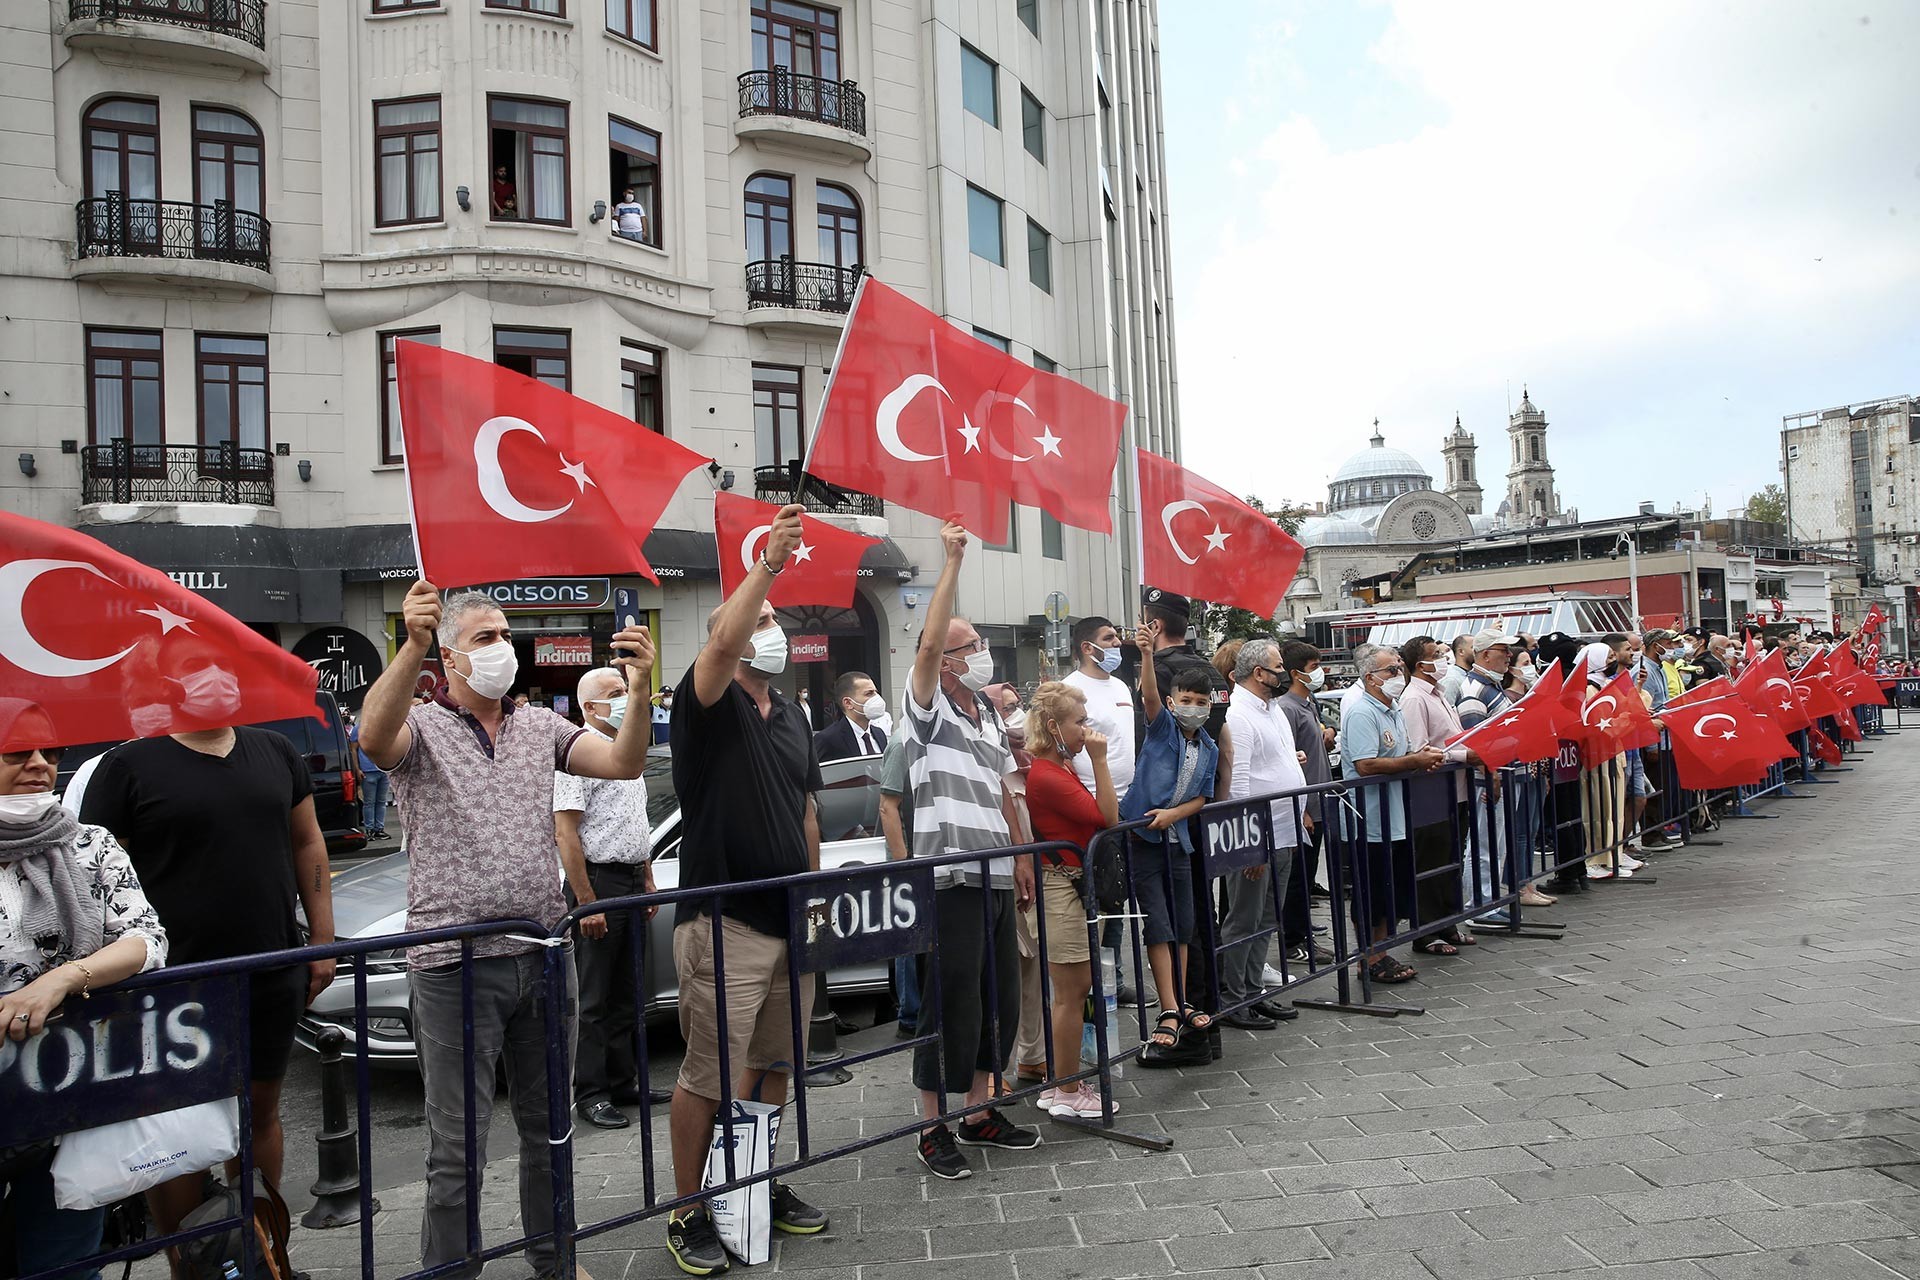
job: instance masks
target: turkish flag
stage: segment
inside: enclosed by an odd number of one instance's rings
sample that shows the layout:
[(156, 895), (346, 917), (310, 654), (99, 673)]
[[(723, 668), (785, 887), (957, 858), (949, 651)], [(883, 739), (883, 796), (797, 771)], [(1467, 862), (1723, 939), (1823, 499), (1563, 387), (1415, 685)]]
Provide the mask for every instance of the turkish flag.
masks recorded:
[(1236, 606), (1271, 619), (1304, 558), (1304, 549), (1269, 517), (1193, 472), (1146, 450), (1136, 449), (1140, 525), (1143, 553), (1142, 582), (1206, 601)]
[(872, 277), (863, 278), (806, 462), (807, 472), (831, 483), (879, 496), (934, 517), (954, 516), (988, 542), (1004, 542), (1011, 503), (1024, 503), (1049, 511), (1065, 524), (1110, 534), (1109, 502), (1126, 408), (1070, 379), (1040, 371), (965, 332)]
[(1775, 649), (1745, 668), (1735, 683), (1735, 690), (1753, 709), (1774, 719), (1784, 731), (1790, 733), (1806, 727), (1808, 718), (1794, 690), (1780, 650)]
[(1838, 715), (1843, 708), (1840, 700), (1833, 690), (1830, 677), (1824, 669), (1807, 673), (1815, 664), (1810, 661), (1793, 679), (1793, 688), (1810, 720)]
[(1, 749), (80, 744), (312, 716), (318, 718), (315, 669), (159, 572), (73, 530), (0, 511), (0, 689), (8, 706), (0, 718)]
[(1760, 781), (1774, 762), (1796, 753), (1776, 723), (1757, 713), (1739, 697), (1725, 696), (1678, 706), (1670, 701), (1662, 710), (1681, 786), (1693, 790), (1714, 790)]
[(1583, 741), (1585, 734), (1583, 707), (1588, 687), (1588, 671), (1585, 657), (1576, 660), (1572, 672), (1558, 691), (1556, 721), (1562, 740), (1578, 743)]
[(398, 393), (405, 437), (405, 463), (423, 578), (445, 588), (513, 578), (637, 572), (657, 582), (640, 549), (686, 475), (709, 460), (611, 411), (486, 361), (403, 339), (396, 344)]
[(1728, 696), (1734, 693), (1733, 683), (1725, 677), (1714, 677), (1695, 686), (1676, 697), (1669, 699), (1662, 711), (1663, 718), (1667, 709), (1673, 709)]
[(1831, 765), (1838, 765), (1842, 763), (1843, 755), (1839, 746), (1816, 725), (1808, 724), (1807, 731), (1812, 754), (1820, 760)]
[(1852, 708), (1841, 702), (1834, 716), (1843, 740), (1853, 742), (1864, 741), (1864, 735), (1859, 726)]
[(1860, 626), (1862, 631), (1870, 634), (1877, 631), (1885, 620), (1886, 615), (1878, 603), (1873, 603)]
[(1628, 672), (1623, 671), (1585, 702), (1582, 711), (1582, 766), (1590, 768), (1633, 749), (1653, 745), (1659, 741), (1659, 731)]
[(1554, 699), (1537, 699), (1528, 695), (1454, 740), (1452, 745), (1471, 748), (1488, 768), (1497, 769), (1513, 763), (1530, 763), (1553, 758), (1559, 751), (1559, 737), (1554, 721)]
[[(844, 530), (809, 516), (801, 516), (802, 540), (768, 591), (767, 600), (776, 607), (811, 606), (850, 608), (855, 597), (859, 564), (866, 551), (883, 540)], [(730, 596), (745, 579), (759, 557), (780, 507), (727, 492), (715, 494), (714, 523), (723, 596)]]
[(1883, 707), (1888, 705), (1885, 693), (1878, 679), (1868, 672), (1861, 671), (1835, 683), (1835, 692), (1848, 706), (1874, 706)]
[(1760, 645), (1757, 633), (1750, 631), (1746, 635), (1742, 658), (1742, 666), (1743, 670), (1751, 665), (1758, 657), (1760, 653)]

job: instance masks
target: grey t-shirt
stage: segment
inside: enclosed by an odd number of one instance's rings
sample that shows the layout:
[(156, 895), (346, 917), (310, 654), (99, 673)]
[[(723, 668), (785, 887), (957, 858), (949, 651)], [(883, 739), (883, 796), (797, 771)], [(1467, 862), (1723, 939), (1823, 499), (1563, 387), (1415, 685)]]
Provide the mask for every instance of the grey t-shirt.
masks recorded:
[(1330, 766), (1321, 725), (1313, 699), (1290, 691), (1277, 700), (1289, 723), (1297, 749), (1305, 753), (1307, 759), (1301, 766), (1307, 785), (1323, 784), (1331, 780)]

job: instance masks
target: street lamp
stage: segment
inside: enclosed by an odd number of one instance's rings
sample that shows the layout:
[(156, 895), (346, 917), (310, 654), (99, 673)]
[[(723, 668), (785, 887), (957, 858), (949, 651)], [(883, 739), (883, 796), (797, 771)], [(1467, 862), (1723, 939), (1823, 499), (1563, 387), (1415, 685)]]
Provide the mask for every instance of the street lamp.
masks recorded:
[(1630, 531), (1621, 531), (1617, 537), (1612, 556), (1617, 559), (1621, 547), (1626, 547), (1629, 563), (1630, 610), (1632, 627), (1636, 630), (1640, 629), (1641, 622), (1637, 559), (1637, 546)]

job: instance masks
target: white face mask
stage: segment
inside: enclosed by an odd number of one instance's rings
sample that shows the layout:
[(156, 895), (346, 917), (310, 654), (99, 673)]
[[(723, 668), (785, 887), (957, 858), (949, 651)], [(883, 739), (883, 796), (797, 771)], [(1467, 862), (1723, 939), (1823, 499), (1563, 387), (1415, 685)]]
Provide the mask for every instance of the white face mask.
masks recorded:
[(1022, 708), (1017, 708), (1003, 717), (1004, 722), (1009, 732), (1017, 733), (1025, 731), (1027, 723), (1027, 712)]
[(1436, 680), (1445, 677), (1454, 669), (1455, 663), (1452, 654), (1448, 652), (1443, 652), (1440, 657), (1434, 660), (1434, 675)]
[(1326, 678), (1324, 668), (1316, 667), (1301, 674), (1311, 689), (1318, 690), (1322, 688)]
[(450, 665), (449, 669), (466, 681), (470, 689), (482, 698), (495, 699), (504, 697), (511, 687), (517, 675), (517, 655), (511, 641), (501, 640), (479, 648), (470, 650), (454, 649), (450, 651), (468, 657), (471, 670), (471, 675), (461, 673)]
[(629, 703), (629, 698), (626, 694), (607, 701), (608, 710), (604, 718), (609, 727), (617, 732), (623, 722)]
[(966, 659), (967, 670), (958, 677), (963, 686), (976, 693), (982, 690), (992, 682), (993, 670), (993, 659), (990, 652), (980, 651), (968, 655)]
[(1211, 708), (1207, 706), (1196, 706), (1175, 704), (1170, 709), (1179, 727), (1188, 732), (1196, 732), (1207, 724), (1211, 716)]
[(198, 718), (210, 720), (225, 720), (237, 713), (241, 703), (241, 690), (236, 676), (218, 667), (208, 667), (183, 677), (181, 681), (185, 693), (182, 709)]
[(1383, 683), (1382, 691), (1388, 698), (1396, 700), (1402, 696), (1406, 688), (1406, 680), (1404, 676), (1394, 676)]
[(783, 630), (777, 625), (754, 633), (751, 639), (753, 654), (746, 661), (754, 671), (770, 676), (780, 674), (787, 665), (789, 650), (787, 638)]
[(37, 824), (53, 808), (58, 804), (58, 799), (52, 791), (11, 794), (0, 796), (0, 825), (29, 826)]
[(1097, 667), (1104, 672), (1110, 674), (1116, 670), (1121, 664), (1123, 656), (1121, 649), (1117, 646), (1110, 648), (1103, 648), (1098, 645), (1093, 645), (1093, 659)]
[(883, 699), (876, 693), (868, 698), (862, 705), (859, 712), (868, 720), (872, 721), (884, 716), (886, 712), (886, 705)]

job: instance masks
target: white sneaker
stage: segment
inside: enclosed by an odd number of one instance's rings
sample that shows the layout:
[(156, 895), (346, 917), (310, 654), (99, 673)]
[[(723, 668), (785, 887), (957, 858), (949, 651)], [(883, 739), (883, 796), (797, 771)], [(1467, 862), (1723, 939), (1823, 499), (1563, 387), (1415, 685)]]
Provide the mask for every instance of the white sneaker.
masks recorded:
[[(1104, 1115), (1100, 1091), (1084, 1083), (1078, 1090), (1070, 1093), (1055, 1091), (1048, 1111), (1051, 1116), (1069, 1118), (1100, 1118)], [(1116, 1103), (1112, 1109), (1114, 1114), (1118, 1115), (1120, 1108)]]
[(1035, 1100), (1035, 1104), (1038, 1109), (1051, 1113), (1051, 1108), (1057, 1096), (1057, 1089), (1050, 1088), (1042, 1091)]
[(1604, 880), (1614, 878), (1615, 873), (1610, 869), (1596, 866), (1589, 864), (1586, 869), (1586, 878), (1590, 880)]
[(1271, 965), (1263, 965), (1262, 981), (1267, 988), (1278, 988), (1286, 985), (1286, 978), (1280, 971)]
[(1620, 859), (1620, 865), (1625, 871), (1630, 872), (1640, 869), (1646, 865), (1643, 860), (1630, 857), (1623, 854)]

